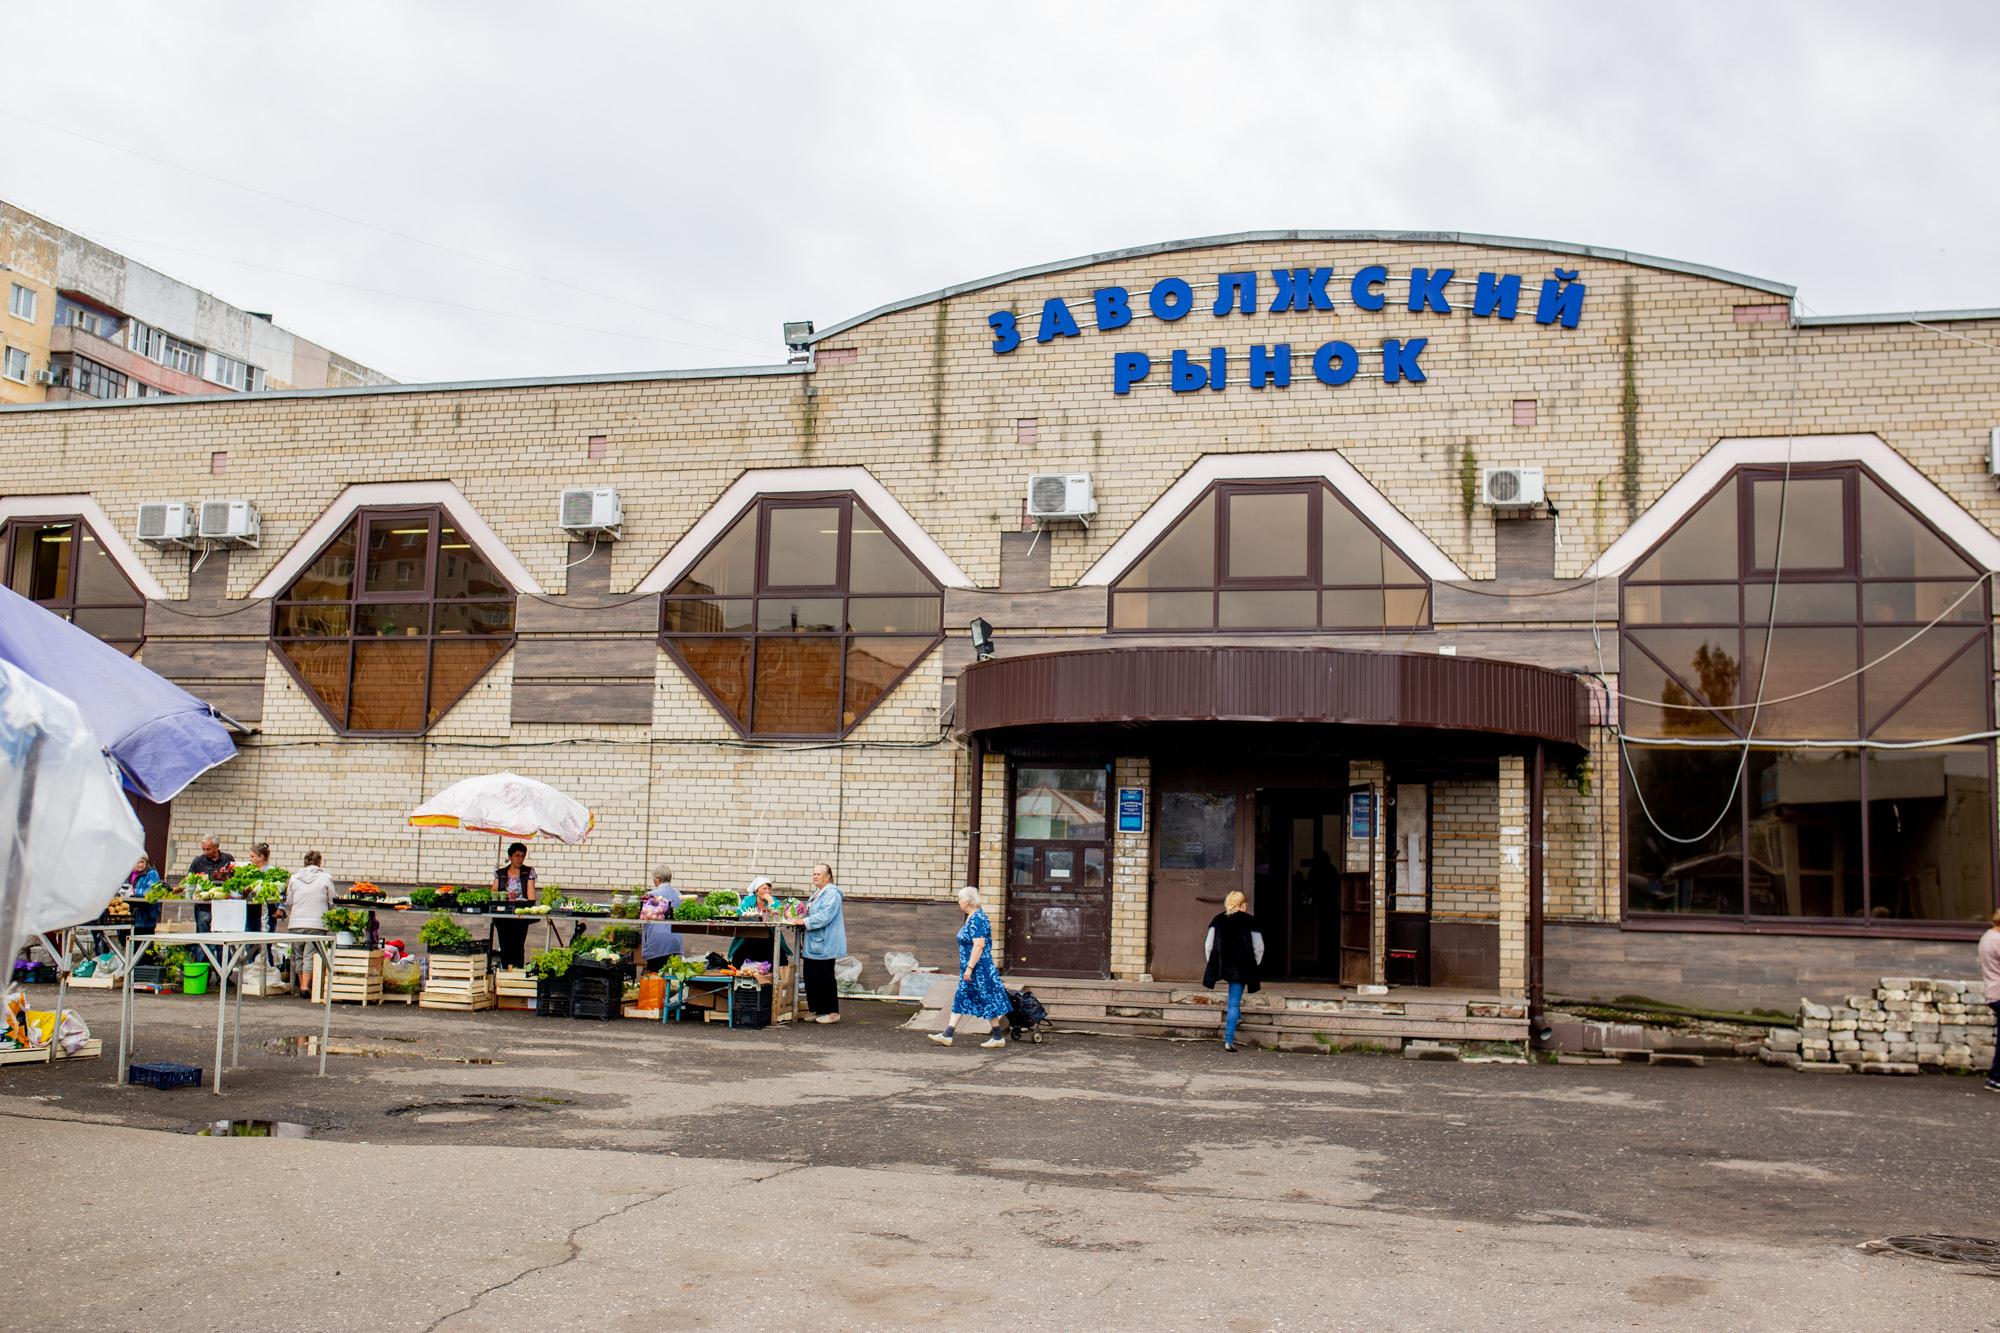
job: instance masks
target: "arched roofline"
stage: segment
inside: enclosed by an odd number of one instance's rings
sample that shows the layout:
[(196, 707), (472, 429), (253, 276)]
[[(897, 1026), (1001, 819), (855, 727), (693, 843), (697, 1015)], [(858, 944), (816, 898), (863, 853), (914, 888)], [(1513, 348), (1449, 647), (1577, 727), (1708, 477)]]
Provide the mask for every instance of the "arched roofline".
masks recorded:
[(1547, 240), (1450, 231), (1406, 231), (1295, 229), (1247, 231), (1161, 242), (1096, 253), (1018, 269), (965, 282), (881, 306), (816, 332), (812, 341), (817, 344), (877, 318), (1015, 281), (1122, 260), (1243, 244), (1278, 242), (1365, 242), (1469, 245), (1612, 261), (1708, 279), (1792, 299), (1796, 288), (1785, 284), (1709, 266), (1604, 247)]

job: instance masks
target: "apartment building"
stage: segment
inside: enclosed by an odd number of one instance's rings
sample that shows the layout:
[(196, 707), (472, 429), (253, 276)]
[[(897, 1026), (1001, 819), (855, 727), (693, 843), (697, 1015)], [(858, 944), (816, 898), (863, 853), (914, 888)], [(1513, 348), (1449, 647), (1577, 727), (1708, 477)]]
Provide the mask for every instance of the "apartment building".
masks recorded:
[(35, 215), (0, 200), (0, 288), (6, 293), (6, 312), (0, 315), (0, 403), (147, 398), (283, 389), (317, 389), (390, 384), (392, 378), (277, 326), (269, 314), (245, 311)]

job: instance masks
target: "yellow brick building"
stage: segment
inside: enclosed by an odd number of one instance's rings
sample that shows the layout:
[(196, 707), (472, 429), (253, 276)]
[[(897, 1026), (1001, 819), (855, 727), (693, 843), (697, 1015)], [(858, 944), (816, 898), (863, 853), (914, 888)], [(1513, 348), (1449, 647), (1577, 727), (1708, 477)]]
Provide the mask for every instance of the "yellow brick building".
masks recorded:
[[(490, 875), (491, 847), (403, 825), (407, 810), (460, 776), (508, 767), (556, 783), (598, 812), (588, 844), (534, 850), (545, 883), (627, 887), (664, 859), (690, 887), (738, 886), (760, 871), (793, 891), (826, 858), (849, 893), (857, 953), (914, 942), (927, 963), (948, 950), (956, 886), (978, 879), (1015, 972), (1179, 980), (1199, 971), (1201, 926), (1230, 888), (1250, 895), (1286, 977), (1755, 1006), (1892, 972), (1957, 971), (1994, 899), (1991, 596), (2000, 508), (1991, 470), (2000, 311), (1802, 319), (1782, 284), (1620, 252), (1477, 236), (1283, 232), (1144, 247), (1002, 275), (886, 306), (818, 333), (799, 363), (746, 369), (47, 406), (0, 411), (10, 581), (123, 643), (248, 727), (240, 755), (155, 818), (177, 863), (203, 833), (272, 841), (281, 862), (317, 846), (337, 877), (434, 884)], [(262, 518), (256, 545), (138, 540), (141, 505), (247, 499)], [(85, 535), (130, 591), (81, 595), (37, 542)], [(1030, 476), (1087, 478), (1092, 512), (1043, 521), (1027, 513)], [(616, 540), (558, 526), (560, 492), (616, 490)], [(1546, 499), (1515, 505), (1491, 488), (1538, 480)], [(991, 627), (992, 661), (976, 664), (972, 622)]]

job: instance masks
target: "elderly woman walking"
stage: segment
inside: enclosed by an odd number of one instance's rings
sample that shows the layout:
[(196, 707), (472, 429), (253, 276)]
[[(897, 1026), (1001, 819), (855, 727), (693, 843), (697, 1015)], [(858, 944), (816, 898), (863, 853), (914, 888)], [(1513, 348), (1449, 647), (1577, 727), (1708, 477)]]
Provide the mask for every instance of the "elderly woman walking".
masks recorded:
[(958, 903), (966, 918), (956, 937), (959, 945), (960, 977), (943, 1031), (929, 1035), (930, 1040), (946, 1047), (952, 1044), (960, 1015), (989, 1019), (992, 1025), (989, 1038), (980, 1044), (982, 1048), (997, 1049), (1006, 1046), (1006, 1019), (1012, 1007), (992, 957), (992, 930), (977, 889), (968, 885), (959, 891)]

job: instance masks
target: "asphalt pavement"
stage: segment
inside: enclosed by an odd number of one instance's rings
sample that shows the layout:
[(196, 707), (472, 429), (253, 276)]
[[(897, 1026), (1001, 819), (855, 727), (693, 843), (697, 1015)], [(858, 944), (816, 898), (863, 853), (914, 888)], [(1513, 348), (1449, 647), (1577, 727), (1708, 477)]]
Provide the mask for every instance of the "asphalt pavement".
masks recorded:
[[(2000, 1276), (1859, 1247), (1909, 1232), (2000, 1238), (2000, 1098), (1969, 1077), (1816, 1077), (1733, 1063), (1698, 1069), (1423, 1063), (1382, 1056), (1222, 1052), (1217, 1045), (1054, 1034), (1045, 1045), (941, 1050), (900, 1026), (909, 1010), (861, 1001), (840, 1025), (762, 1030), (337, 1007), (329, 1079), (316, 1077), (317, 1009), (298, 1001), (250, 999), (244, 1004), (244, 1067), (229, 1071), (225, 1094), (113, 1087), (112, 1058), (0, 1069), (1, 1188), (14, 1203), (16, 1260), (0, 1268), (0, 1309), (9, 1327), (120, 1329), (906, 1328), (978, 1320), (992, 1326), (1142, 1328), (2000, 1327)], [(212, 1064), (213, 1005), (178, 996), (142, 998), (140, 1058)], [(194, 1130), (224, 1116), (302, 1125), (305, 1138), (199, 1138)], [(115, 999), (86, 991), (77, 1007), (113, 1047)]]

